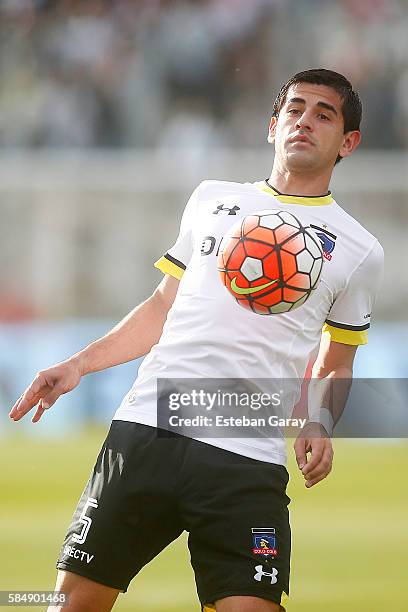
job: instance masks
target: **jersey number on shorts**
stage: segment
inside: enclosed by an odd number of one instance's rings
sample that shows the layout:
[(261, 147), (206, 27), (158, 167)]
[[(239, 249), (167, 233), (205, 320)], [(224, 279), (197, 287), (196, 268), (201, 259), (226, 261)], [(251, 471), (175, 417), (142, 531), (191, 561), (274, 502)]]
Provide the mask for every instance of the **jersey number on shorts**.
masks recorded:
[(98, 507), (98, 503), (96, 499), (90, 497), (86, 502), (82, 511), (79, 521), (83, 526), (80, 534), (75, 534), (71, 537), (73, 541), (79, 544), (83, 544), (85, 541), (92, 523), (92, 519), (86, 515), (87, 510), (89, 507), (96, 508)]

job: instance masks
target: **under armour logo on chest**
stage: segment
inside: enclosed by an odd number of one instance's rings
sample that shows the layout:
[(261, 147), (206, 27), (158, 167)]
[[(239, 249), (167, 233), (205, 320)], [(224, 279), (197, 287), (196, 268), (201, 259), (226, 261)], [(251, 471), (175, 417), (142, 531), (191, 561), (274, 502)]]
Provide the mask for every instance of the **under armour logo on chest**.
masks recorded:
[(219, 204), (213, 212), (213, 214), (217, 214), (220, 212), (228, 211), (228, 215), (236, 215), (238, 210), (240, 210), (240, 207), (235, 205), (231, 208), (223, 206), (225, 205), (223, 204)]
[(272, 584), (276, 584), (277, 582), (277, 577), (278, 571), (276, 568), (272, 568), (271, 567), (272, 571), (271, 573), (263, 571), (263, 566), (258, 564), (255, 568), (255, 569), (257, 573), (253, 576), (256, 581), (261, 581), (263, 576), (271, 578), (270, 579), (270, 583)]

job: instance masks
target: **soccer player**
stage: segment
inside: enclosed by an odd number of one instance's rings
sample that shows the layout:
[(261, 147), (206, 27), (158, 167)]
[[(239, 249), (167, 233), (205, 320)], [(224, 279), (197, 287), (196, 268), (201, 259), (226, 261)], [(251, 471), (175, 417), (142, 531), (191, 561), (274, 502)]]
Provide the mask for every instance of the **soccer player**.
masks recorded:
[[(59, 554), (56, 589), (67, 592), (71, 598), (65, 612), (108, 611), (140, 569), (186, 529), (189, 533), (189, 545), (199, 596), (204, 612), (276, 612), (284, 608), (289, 589), (290, 532), (286, 491), (285, 444), (281, 438), (210, 438), (204, 442), (183, 436), (157, 437), (156, 378), (288, 378), (302, 380), (311, 351), (321, 342), (312, 376), (322, 379), (350, 379), (357, 346), (366, 343), (372, 306), (382, 273), (383, 251), (377, 240), (335, 202), (328, 186), (336, 162), (351, 155), (360, 142), (361, 102), (346, 77), (320, 68), (297, 73), (281, 89), (275, 101), (267, 139), (276, 147), (270, 179), (250, 184), (206, 180), (195, 189), (184, 211), (177, 241), (155, 265), (165, 274), (155, 292), (106, 335), (67, 360), (39, 373), (11, 410), (10, 417), (17, 421), (36, 406), (33, 422), (37, 422), (60, 396), (76, 387), (83, 376), (147, 354), (133, 387), (120, 404)], [(321, 280), (311, 297), (297, 310), (273, 316), (257, 316), (238, 306), (220, 283), (216, 263), (216, 246), (233, 221), (254, 211), (275, 208), (289, 210), (306, 225), (313, 225), (322, 242), (325, 259)], [(326, 417), (310, 419), (295, 442), (296, 460), (309, 488), (330, 474), (333, 454), (330, 432), (335, 416), (323, 404), (312, 408)]]

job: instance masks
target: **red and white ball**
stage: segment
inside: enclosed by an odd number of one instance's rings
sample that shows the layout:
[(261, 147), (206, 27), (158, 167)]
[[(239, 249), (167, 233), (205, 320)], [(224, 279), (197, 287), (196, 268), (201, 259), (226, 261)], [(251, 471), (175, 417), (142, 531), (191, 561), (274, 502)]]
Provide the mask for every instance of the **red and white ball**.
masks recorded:
[(258, 314), (267, 315), (288, 312), (304, 304), (318, 284), (323, 265), (322, 243), (311, 228), (304, 226), (291, 212), (278, 210), (263, 210), (245, 217), (232, 226), (222, 240), (217, 263), (222, 282), (240, 305)]

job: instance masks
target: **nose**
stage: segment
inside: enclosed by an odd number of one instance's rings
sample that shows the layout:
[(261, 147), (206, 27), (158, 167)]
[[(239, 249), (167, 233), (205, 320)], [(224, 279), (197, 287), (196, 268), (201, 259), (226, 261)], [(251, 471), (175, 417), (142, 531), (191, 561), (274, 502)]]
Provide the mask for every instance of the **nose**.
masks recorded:
[(297, 119), (296, 124), (297, 129), (301, 130), (302, 129), (310, 131), (312, 128), (312, 124), (311, 117), (310, 113), (305, 110)]

